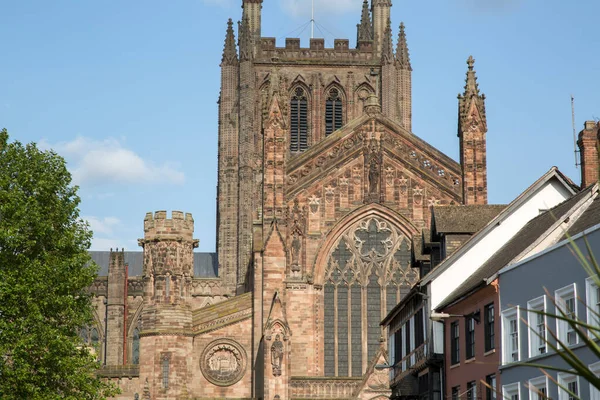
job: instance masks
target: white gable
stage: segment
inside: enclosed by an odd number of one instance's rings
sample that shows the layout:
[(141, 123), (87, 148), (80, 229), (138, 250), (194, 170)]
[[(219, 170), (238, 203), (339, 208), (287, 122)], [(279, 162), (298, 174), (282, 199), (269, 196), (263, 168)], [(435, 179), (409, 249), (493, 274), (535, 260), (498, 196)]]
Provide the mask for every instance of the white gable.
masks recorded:
[(520, 230), (525, 224), (538, 215), (540, 211), (549, 209), (571, 197), (573, 193), (561, 180), (554, 177), (541, 183), (538, 188), (530, 188), (531, 193), (526, 193), (520, 202), (515, 201), (496, 218), (485, 228), (477, 234), (452, 256), (440, 265), (441, 269), (436, 273), (432, 272), (432, 279), (425, 279), (423, 283), (429, 282), (428, 292), (430, 309), (434, 310), (438, 305)]

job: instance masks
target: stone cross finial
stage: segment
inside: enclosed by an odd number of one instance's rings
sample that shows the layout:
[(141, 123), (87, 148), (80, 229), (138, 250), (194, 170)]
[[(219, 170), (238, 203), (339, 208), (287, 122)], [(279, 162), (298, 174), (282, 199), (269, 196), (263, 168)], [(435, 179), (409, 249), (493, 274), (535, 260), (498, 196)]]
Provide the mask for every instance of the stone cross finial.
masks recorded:
[(475, 60), (472, 55), (470, 55), (467, 61), (468, 68), (471, 72), (473, 70), (474, 66)]

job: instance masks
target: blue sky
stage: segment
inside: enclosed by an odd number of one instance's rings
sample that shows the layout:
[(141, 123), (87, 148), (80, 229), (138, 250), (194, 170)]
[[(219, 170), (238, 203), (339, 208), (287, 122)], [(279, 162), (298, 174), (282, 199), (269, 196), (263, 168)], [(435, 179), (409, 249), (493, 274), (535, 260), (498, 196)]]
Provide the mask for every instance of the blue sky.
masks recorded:
[[(35, 141), (64, 155), (80, 189), (82, 215), (89, 220), (95, 233), (92, 249), (105, 250), (114, 247), (137, 250), (137, 238), (142, 237), (144, 213), (161, 209), (193, 212), (201, 251), (214, 251), (217, 148), (217, 103), (219, 88), (219, 69), (227, 18), (240, 19), (241, 0), (114, 1), (72, 0), (0, 0), (0, 31), (2, 60), (0, 64), (0, 127), (7, 127), (12, 138), (24, 142)], [(413, 129), (416, 134), (453, 158), (458, 160), (458, 140), (456, 136), (457, 94), (463, 90), (467, 56), (474, 55), (480, 87), (487, 97), (488, 137), (488, 181), (490, 203), (508, 203), (554, 164), (578, 184), (580, 171), (574, 167), (570, 96), (575, 95), (577, 132), (581, 130), (584, 121), (600, 117), (600, 36), (595, 16), (600, 15), (600, 2), (593, 0), (450, 0), (408, 1), (395, 0), (391, 15), (395, 37), (400, 20), (405, 22), (413, 69)], [(276, 0), (263, 3), (263, 36), (275, 37), (282, 47), (286, 36), (301, 37), (303, 46), (307, 46), (310, 29), (299, 30), (310, 18), (310, 0)], [(316, 37), (324, 37), (330, 47), (334, 37), (347, 38), (354, 44), (362, 0), (315, 0)]]

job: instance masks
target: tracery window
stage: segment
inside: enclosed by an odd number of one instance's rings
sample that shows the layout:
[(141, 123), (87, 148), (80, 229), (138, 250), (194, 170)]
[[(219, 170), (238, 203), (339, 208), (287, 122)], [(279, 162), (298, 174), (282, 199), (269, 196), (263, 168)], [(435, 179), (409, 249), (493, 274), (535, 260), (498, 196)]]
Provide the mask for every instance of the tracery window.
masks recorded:
[(331, 88), (328, 93), (326, 100), (325, 119), (325, 135), (327, 136), (338, 129), (342, 128), (342, 113), (343, 109), (342, 100), (341, 94), (337, 88)]
[(136, 327), (133, 332), (132, 345), (132, 358), (131, 363), (136, 365), (139, 364), (140, 348), (140, 342), (139, 329)]
[(362, 376), (368, 364), (376, 354), (380, 345), (379, 339), (383, 333), (379, 323), (406, 293), (418, 278), (418, 272), (410, 267), (410, 241), (400, 230), (378, 217), (369, 217), (354, 224), (342, 235), (332, 249), (327, 261), (324, 282), (324, 324), (323, 328), (324, 350), (324, 376)]
[(79, 335), (82, 339), (85, 344), (91, 347), (97, 356), (97, 358), (100, 362), (102, 349), (100, 345), (100, 338), (98, 330), (96, 327), (88, 328), (90, 327), (85, 327), (80, 330)]
[(305, 151), (308, 147), (308, 102), (305, 90), (301, 87), (296, 87), (291, 97), (290, 104), (290, 152), (300, 152)]

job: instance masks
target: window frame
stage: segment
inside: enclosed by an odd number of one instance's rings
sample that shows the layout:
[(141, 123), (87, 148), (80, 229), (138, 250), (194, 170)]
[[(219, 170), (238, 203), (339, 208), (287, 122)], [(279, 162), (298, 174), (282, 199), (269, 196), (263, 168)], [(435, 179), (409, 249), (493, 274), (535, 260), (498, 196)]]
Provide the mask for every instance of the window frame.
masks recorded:
[[(596, 284), (595, 279), (599, 278), (598, 277), (590, 277), (586, 278), (586, 304), (587, 324), (600, 327), (600, 289)], [(588, 330), (589, 337), (590, 336), (594, 335)], [(599, 315), (595, 315), (592, 309), (599, 314)]]
[[(484, 352), (495, 350), (495, 322), (496, 318), (495, 313), (495, 306), (494, 302), (493, 302), (484, 306)], [(489, 310), (491, 310), (491, 321), (490, 319), (490, 315)]]
[(477, 381), (468, 381), (467, 384), (466, 388), (466, 392), (465, 392), (467, 400), (473, 400), (477, 399)]
[[(573, 283), (555, 291), (555, 313), (558, 315), (562, 315), (560, 310), (564, 310), (566, 315), (567, 301), (572, 300), (574, 309), (573, 310), (574, 318), (578, 319), (577, 290), (577, 285)], [(579, 342), (579, 338), (575, 331), (573, 331), (567, 322), (557, 318), (556, 321), (556, 332), (559, 341), (571, 346), (577, 345)], [(573, 334), (575, 338), (575, 343), (569, 343), (568, 339), (570, 334)], [(557, 343), (558, 349), (562, 348), (561, 343)]]
[[(332, 85), (324, 92), (325, 104), (324, 136), (326, 137), (344, 126), (344, 101), (345, 97), (342, 89), (336, 85)], [(331, 101), (331, 121), (329, 121), (328, 114), (328, 109), (330, 106)], [(338, 92), (334, 99), (331, 94), (334, 90)]]
[(489, 400), (496, 400), (497, 398), (497, 382), (496, 373), (485, 376), (485, 383), (491, 387), (486, 387), (486, 399)]
[(539, 396), (538, 391), (542, 389), (542, 385), (545, 391), (545, 395), (548, 399), (549, 395), (549, 391), (548, 378), (547, 376), (540, 376), (535, 378), (529, 379), (528, 384), (529, 400), (536, 400)]
[(460, 385), (458, 385), (451, 388), (451, 399), (454, 400), (459, 400), (460, 398)]
[(470, 316), (465, 317), (465, 361), (470, 359), (475, 358), (475, 327), (476, 323), (473, 315), (468, 315)]
[(459, 320), (456, 320), (450, 323), (450, 365), (456, 365), (460, 364), (460, 325)]
[[(533, 357), (544, 354), (548, 352), (546, 341), (548, 336), (547, 327), (547, 316), (544, 314), (539, 314), (530, 310), (546, 312), (547, 308), (547, 297), (544, 295), (531, 300), (527, 302), (528, 333), (528, 351), (529, 357)], [(536, 332), (540, 334), (539, 327), (539, 318), (542, 317), (543, 329), (543, 337), (544, 339), (543, 344), (541, 338), (536, 335)]]
[[(575, 383), (577, 390), (575, 394), (579, 397), (581, 392), (580, 388), (581, 388), (579, 381), (579, 377), (573, 374), (561, 372), (557, 373), (557, 379), (558, 385), (567, 386), (571, 383)], [(558, 386), (558, 400), (572, 400), (573, 398), (560, 386)]]
[[(310, 136), (309, 128), (310, 124), (310, 91), (304, 85), (296, 85), (290, 90), (289, 105), (289, 137), (290, 141), (289, 146), (289, 151), (294, 154), (301, 153), (307, 150), (310, 146), (309, 136)], [(298, 125), (294, 131), (293, 119), (294, 115), (294, 101), (298, 101), (297, 110), (297, 123)], [(303, 131), (302, 118), (304, 118), (305, 125), (304, 128), (305, 139), (306, 143), (302, 145)], [(302, 90), (304, 96), (298, 96), (298, 90)], [(305, 107), (304, 113), (304, 117), (302, 116), (303, 112), (302, 107)]]
[(512, 400), (512, 396), (516, 395), (518, 400), (519, 399), (521, 398), (521, 392), (520, 394), (521, 389), (519, 381), (515, 383), (504, 385), (502, 387), (502, 392), (503, 398), (504, 398), (508, 400)]
[[(502, 322), (503, 342), (508, 345), (503, 346), (503, 356), (502, 358), (503, 364), (508, 364), (520, 361), (521, 359), (521, 345), (520, 341), (521, 337), (521, 332), (519, 320), (520, 316), (520, 307), (519, 306), (507, 309), (502, 312)], [(512, 346), (512, 331), (510, 331), (510, 321), (514, 320), (516, 321), (516, 331), (517, 339), (516, 341), (517, 347), (516, 351), (517, 359), (513, 361), (512, 356), (515, 352)]]
[(161, 388), (164, 390), (168, 390), (169, 388), (170, 366), (170, 354), (166, 353), (163, 353), (161, 357)]
[[(600, 400), (600, 390), (590, 383), (589, 384), (589, 396), (590, 400)], [(588, 366), (589, 370), (597, 376), (600, 377), (600, 361), (597, 362), (589, 365)]]

